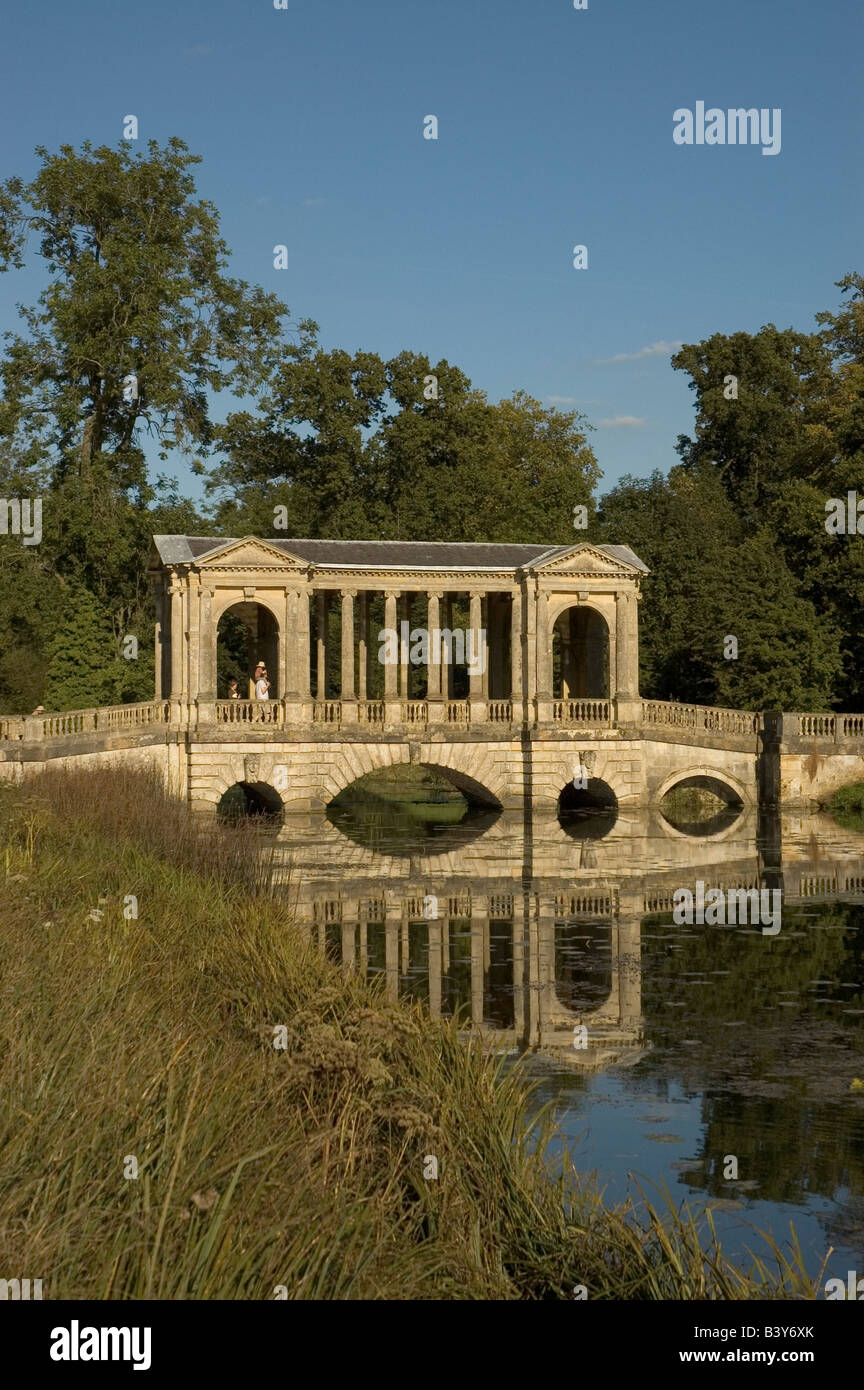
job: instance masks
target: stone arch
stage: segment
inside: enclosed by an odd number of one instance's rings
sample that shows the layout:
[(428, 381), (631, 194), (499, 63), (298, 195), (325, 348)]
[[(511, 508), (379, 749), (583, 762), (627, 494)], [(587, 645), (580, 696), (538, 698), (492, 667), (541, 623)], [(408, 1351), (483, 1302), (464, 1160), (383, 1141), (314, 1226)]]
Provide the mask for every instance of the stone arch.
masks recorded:
[[(270, 698), (278, 698), (285, 693), (278, 688), (281, 646), (284, 639), (281, 617), (272, 600), (260, 596), (250, 599), (235, 594), (224, 597), (213, 609), (213, 619), (210, 634), (201, 634), (202, 647), (207, 649), (202, 655), (202, 671), (209, 669), (215, 673), (217, 697), (227, 698), (227, 688), (223, 688), (228, 675), (232, 673), (238, 681), (240, 698), (249, 698), (250, 690), (246, 682), (251, 678), (254, 665), (259, 659), (264, 660), (271, 685)], [(237, 663), (221, 660), (220, 642), (223, 634), (222, 621), (229, 616), (236, 618), (248, 631), (246, 663), (248, 670), (233, 669)]]
[(552, 693), (554, 699), (609, 699), (612, 693), (612, 629), (607, 616), (597, 605), (567, 601), (557, 605), (549, 615), (550, 624), (548, 638), (551, 647)]
[(680, 769), (670, 774), (660, 785), (652, 799), (658, 805), (669, 791), (680, 785), (703, 785), (712, 790), (716, 788), (717, 794), (731, 806), (737, 801), (743, 807), (753, 803), (753, 793), (739, 779), (725, 770), (703, 765), (699, 766)]
[[(227, 788), (216, 804), (217, 816), (221, 811), (227, 821), (240, 818), (244, 815), (281, 823), (284, 815), (284, 805), (278, 791), (268, 783), (259, 781), (253, 782), (243, 780), (236, 782)], [(230, 796), (235, 792), (239, 794), (233, 802)]]
[(484, 766), (486, 758), (467, 744), (458, 745), (463, 752), (459, 761), (463, 766), (454, 765), (452, 745), (425, 745), (414, 757), (405, 745), (350, 744), (346, 745), (332, 745), (331, 764), (319, 783), (318, 798), (322, 806), (328, 805), (339, 793), (370, 772), (385, 770), (391, 766), (410, 762), (438, 771), (473, 804), (492, 810), (500, 810), (505, 792), (494, 769)]

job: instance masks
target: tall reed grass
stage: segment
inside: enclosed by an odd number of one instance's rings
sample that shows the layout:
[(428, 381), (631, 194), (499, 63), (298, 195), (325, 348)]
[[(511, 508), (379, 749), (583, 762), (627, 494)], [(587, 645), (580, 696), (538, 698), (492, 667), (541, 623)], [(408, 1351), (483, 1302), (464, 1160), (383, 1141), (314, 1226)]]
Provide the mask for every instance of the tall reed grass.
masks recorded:
[[(202, 828), (148, 775), (103, 771), (44, 774), (0, 793), (3, 894), (0, 900), (0, 1275), (43, 1279), (46, 1298), (271, 1299), (282, 1286), (291, 1299), (570, 1299), (579, 1284), (595, 1299), (813, 1297), (800, 1260), (765, 1243), (762, 1263), (745, 1274), (726, 1261), (712, 1233), (668, 1207), (606, 1209), (598, 1192), (567, 1169), (553, 1174), (526, 1121), (526, 1088), (517, 1068), (506, 1071), (476, 1043), (465, 1044), (455, 1023), (430, 1021), (415, 1004), (388, 1001), (380, 991), (323, 958), (269, 884), (266, 840), (248, 829)], [(438, 1181), (422, 1176), (427, 1156), (439, 1159)], [(286, 1027), (284, 1051), (273, 1047), (276, 1025)], [(138, 898), (138, 918), (129, 918), (128, 895)]]

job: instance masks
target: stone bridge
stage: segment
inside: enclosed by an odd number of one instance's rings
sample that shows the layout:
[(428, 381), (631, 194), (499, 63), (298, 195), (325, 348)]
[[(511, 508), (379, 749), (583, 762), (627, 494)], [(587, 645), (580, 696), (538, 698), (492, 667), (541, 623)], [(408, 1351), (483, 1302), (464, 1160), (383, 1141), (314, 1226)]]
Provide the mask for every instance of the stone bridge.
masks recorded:
[[(864, 777), (864, 715), (806, 714), (769, 715), (641, 699), (638, 690), (638, 596), (645, 565), (625, 546), (582, 544), (563, 546), (155, 537), (150, 569), (156, 604), (155, 700), (140, 704), (0, 719), (0, 776), (15, 779), (55, 761), (152, 765), (196, 808), (210, 813), (235, 785), (289, 814), (322, 809), (346, 787), (369, 772), (410, 762), (438, 769), (473, 802), (495, 808), (556, 807), (562, 792), (580, 778), (583, 803), (652, 806), (680, 783), (709, 786), (731, 803), (820, 802), (840, 785)], [(253, 679), (259, 662), (267, 667), (266, 699)], [(230, 677), (240, 689), (228, 699)]]

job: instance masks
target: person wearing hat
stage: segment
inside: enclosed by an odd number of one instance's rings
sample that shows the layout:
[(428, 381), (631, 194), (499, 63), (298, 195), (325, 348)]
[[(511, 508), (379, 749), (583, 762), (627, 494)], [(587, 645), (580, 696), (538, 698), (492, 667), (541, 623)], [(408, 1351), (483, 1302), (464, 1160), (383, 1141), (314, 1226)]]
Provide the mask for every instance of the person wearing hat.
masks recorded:
[(254, 678), (255, 695), (254, 698), (260, 700), (269, 700), (269, 695), (270, 683), (268, 678), (265, 664), (259, 661), (255, 669)]

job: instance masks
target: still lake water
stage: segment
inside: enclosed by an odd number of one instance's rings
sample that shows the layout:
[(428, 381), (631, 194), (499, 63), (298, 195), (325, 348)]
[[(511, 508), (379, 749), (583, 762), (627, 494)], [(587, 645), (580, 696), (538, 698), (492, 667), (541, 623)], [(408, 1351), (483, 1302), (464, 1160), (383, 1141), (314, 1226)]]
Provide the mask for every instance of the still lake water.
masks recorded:
[[(819, 815), (758, 816), (752, 811), (700, 827), (672, 825), (655, 811), (620, 812), (561, 824), (554, 814), (464, 811), (460, 800), (390, 805), (357, 798), (317, 815), (290, 818), (277, 837), (280, 870), (299, 917), (314, 933), (321, 949), (351, 968), (382, 977), (389, 992), (420, 998), (433, 1014), (457, 1012), (523, 1065), (537, 1087), (535, 1103), (555, 1102), (561, 1138), (579, 1172), (596, 1172), (610, 1202), (634, 1194), (637, 1183), (655, 1203), (662, 1200), (655, 1183), (697, 1213), (710, 1206), (727, 1254), (746, 1265), (748, 1248), (766, 1255), (754, 1226), (769, 1232), (787, 1250), (793, 1221), (808, 1269), (815, 1274), (833, 1245), (825, 1275), (864, 1274), (864, 835)], [(781, 929), (772, 937), (756, 926), (674, 926), (671, 894), (699, 881), (720, 888), (767, 886), (782, 891)], [(729, 1156), (737, 1159), (738, 1181), (724, 1179)]]

